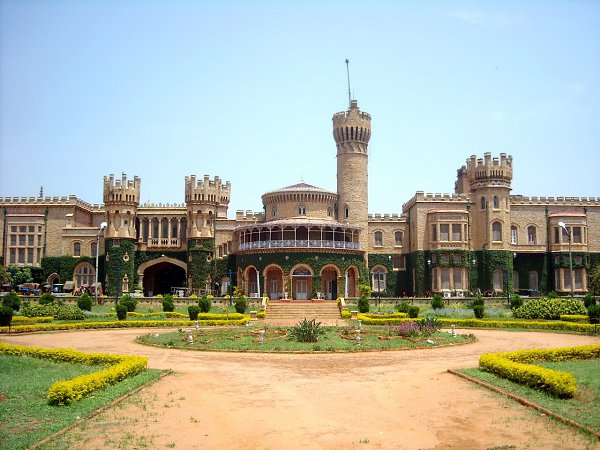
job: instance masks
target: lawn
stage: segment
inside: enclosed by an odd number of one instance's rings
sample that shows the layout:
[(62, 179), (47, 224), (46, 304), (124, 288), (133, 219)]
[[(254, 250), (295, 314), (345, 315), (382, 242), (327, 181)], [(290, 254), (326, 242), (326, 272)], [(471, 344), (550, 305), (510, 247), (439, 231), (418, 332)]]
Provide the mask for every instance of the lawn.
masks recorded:
[[(394, 327), (376, 326), (364, 326), (360, 333), (361, 339), (359, 345), (356, 341), (356, 333), (353, 327), (323, 327), (325, 332), (316, 343), (294, 341), (287, 334), (289, 329), (282, 327), (272, 327), (251, 326), (247, 327), (234, 327), (213, 329), (183, 330), (176, 332), (147, 334), (138, 338), (138, 342), (146, 344), (170, 347), (179, 347), (196, 350), (221, 351), (257, 351), (306, 352), (323, 351), (332, 352), (336, 351), (349, 352), (371, 350), (397, 350), (441, 346), (459, 343), (473, 342), (475, 338), (471, 335), (460, 335), (453, 337), (449, 332), (437, 332), (430, 336), (411, 339), (389, 336)], [(265, 330), (264, 343), (260, 343), (260, 330)], [(188, 342), (190, 334), (193, 339), (193, 343)], [(434, 344), (428, 343), (429, 338)]]
[(545, 393), (513, 382), (478, 369), (466, 369), (461, 372), (501, 388), (506, 391), (524, 398), (567, 418), (600, 432), (600, 375), (600, 360), (585, 360), (581, 361), (570, 361), (546, 363), (540, 363), (536, 365), (572, 373), (577, 381), (577, 395), (571, 399), (557, 399)]
[(124, 380), (103, 390), (96, 391), (90, 396), (67, 406), (50, 406), (46, 400), (47, 390), (54, 382), (71, 378), (99, 370), (100, 366), (60, 363), (34, 358), (1, 355), (0, 360), (0, 439), (0, 448), (26, 448), (84, 417), (122, 395), (156, 378), (163, 372), (155, 370), (147, 370), (135, 376)]

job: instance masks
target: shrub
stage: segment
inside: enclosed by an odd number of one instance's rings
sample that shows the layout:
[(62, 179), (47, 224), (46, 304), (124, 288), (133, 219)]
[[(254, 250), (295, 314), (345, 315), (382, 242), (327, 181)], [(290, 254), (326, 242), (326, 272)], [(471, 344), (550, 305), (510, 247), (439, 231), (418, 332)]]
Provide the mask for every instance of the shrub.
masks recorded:
[(439, 294), (434, 294), (431, 300), (431, 306), (434, 310), (436, 309), (440, 309), (444, 308), (444, 304), (443, 297)]
[(396, 312), (397, 311), (403, 313), (408, 313), (408, 308), (409, 310), (410, 305), (407, 301), (403, 301), (395, 305)]
[(590, 307), (588, 306), (595, 305), (596, 305), (596, 299), (593, 294), (589, 293), (587, 293), (584, 298), (584, 305), (586, 309)]
[(244, 296), (241, 297), (236, 299), (235, 302), (235, 309), (237, 313), (244, 314), (246, 310), (247, 306), (247, 298)]
[(299, 342), (317, 342), (320, 335), (325, 333), (325, 330), (321, 326), (321, 322), (317, 322), (315, 319), (310, 320), (310, 321), (305, 318), (295, 326), (289, 329), (289, 335), (294, 339)]
[(600, 305), (596, 305), (594, 304), (589, 306), (588, 311), (589, 323), (592, 324), (596, 324), (600, 323)]
[(28, 305), (24, 305), (20, 312), (21, 315), (28, 317), (45, 317), (52, 316), (57, 320), (84, 320), (86, 316), (79, 307), (72, 305), (60, 305), (52, 303), (43, 305), (36, 304)]
[(204, 296), (199, 300), (198, 304), (200, 311), (204, 313), (208, 313), (210, 311), (212, 304), (211, 300), (209, 299), (205, 296)]
[(371, 291), (372, 293), (371, 287), (368, 285), (363, 284), (359, 284), (358, 289), (359, 287), (359, 291), (360, 297), (367, 298), (369, 298), (371, 295)]
[(473, 298), (469, 305), (470, 308), (474, 308), (476, 306), (484, 306), (484, 299), (481, 295), (477, 295), (477, 296)]
[(522, 306), (523, 304), (523, 299), (517, 294), (515, 294), (510, 297), (510, 308), (513, 310), (518, 308)]
[(558, 294), (554, 291), (550, 291), (547, 296), (547, 298), (552, 299), (554, 299), (559, 298)]
[(127, 306), (119, 303), (119, 304), (116, 305), (116, 312), (118, 320), (126, 320), (128, 311)]
[(364, 313), (370, 312), (369, 311), (369, 302), (368, 298), (362, 297), (361, 296), (358, 300), (358, 308), (359, 312)]
[(422, 319), (416, 322), (418, 324), (422, 331), (426, 331), (427, 333), (431, 334), (439, 330), (441, 326), (439, 319), (436, 317), (427, 315), (424, 319)]
[(173, 312), (174, 310), (174, 303), (172, 295), (168, 294), (167, 293), (161, 301), (163, 309), (163, 312)]
[(9, 292), (3, 297), (2, 301), (2, 305), (10, 307), (11, 309), (15, 311), (19, 311), (21, 305), (21, 301), (18, 295), (14, 292)]
[(119, 303), (127, 307), (127, 311), (130, 312), (134, 312), (137, 306), (138, 301), (132, 296), (128, 294), (124, 295), (120, 298)]
[(419, 314), (420, 308), (417, 306), (410, 306), (408, 309), (408, 314), (409, 318), (417, 318)]
[(479, 319), (483, 318), (484, 316), (484, 309), (485, 309), (483, 305), (475, 305), (473, 308), (474, 316)]
[(43, 295), (39, 297), (38, 302), (41, 305), (49, 304), (54, 302), (55, 298), (51, 293), (44, 293)]
[(77, 305), (81, 310), (90, 311), (92, 310), (93, 299), (89, 294), (85, 293), (84, 294), (77, 298)]
[(201, 311), (199, 306), (194, 305), (190, 305), (189, 307), (188, 305), (188, 312), (190, 320), (194, 320), (194, 321), (198, 319), (198, 316), (200, 312)]
[(537, 299), (531, 299), (522, 306), (513, 311), (514, 318), (536, 319), (559, 320), (561, 315), (575, 315), (586, 314), (586, 311), (582, 303), (578, 300), (570, 298), (541, 298)]
[(413, 338), (418, 336), (420, 332), (420, 327), (417, 323), (413, 322), (405, 322), (398, 325), (396, 329), (396, 334), (403, 337), (409, 337)]
[(10, 326), (12, 319), (13, 315), (13, 311), (12, 307), (5, 305), (0, 305), (0, 326)]

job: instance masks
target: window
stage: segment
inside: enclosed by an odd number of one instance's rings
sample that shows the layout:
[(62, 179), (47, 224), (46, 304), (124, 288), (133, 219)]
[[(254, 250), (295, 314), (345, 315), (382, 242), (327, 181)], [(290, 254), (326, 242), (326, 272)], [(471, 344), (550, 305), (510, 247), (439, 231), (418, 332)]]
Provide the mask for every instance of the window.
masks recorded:
[(298, 215), (306, 215), (306, 207), (303, 205), (299, 205), (298, 210)]
[(497, 196), (494, 196), (493, 199), (493, 208), (495, 209), (499, 209), (499, 200)]
[(81, 256), (81, 243), (77, 242), (76, 241), (73, 245), (73, 256), (77, 256), (75, 257)]
[(393, 269), (396, 270), (406, 270), (406, 257), (404, 256), (393, 256), (392, 259), (393, 265)]
[(583, 288), (583, 269), (574, 269), (574, 275), (573, 273), (574, 279), (574, 288), (577, 290), (582, 290)]
[(578, 255), (573, 257), (573, 263), (577, 265), (581, 265), (583, 262), (583, 257), (580, 255)]
[(386, 273), (384, 268), (380, 267), (376, 267), (373, 269), (372, 280), (373, 292), (382, 292), (386, 290)]
[(579, 243), (579, 244), (583, 242), (582, 239), (582, 231), (581, 233), (582, 228), (580, 227), (573, 227), (571, 228), (572, 238), (572, 243)]
[(460, 224), (452, 224), (452, 241), (462, 241), (462, 225)]
[(530, 271), (528, 275), (529, 279), (529, 289), (538, 289), (538, 272), (536, 271)]
[(450, 256), (447, 254), (443, 254), (438, 256), (437, 261), (441, 264), (449, 264), (450, 260)]
[(449, 224), (440, 224), (440, 241), (449, 241)]
[(402, 246), (403, 238), (403, 232), (399, 231), (396, 231), (394, 234), (395, 242), (395, 246)]
[(436, 242), (437, 240), (437, 225), (433, 224), (432, 227), (432, 239), (431, 237), (432, 242)]
[(327, 210), (327, 216), (330, 217), (332, 216), (333, 212), (331, 207), (328, 207)]
[(500, 222), (493, 222), (492, 225), (492, 240), (495, 241), (502, 241), (502, 226)]
[(375, 246), (381, 246), (383, 245), (382, 232), (380, 231), (376, 231), (374, 234), (374, 240)]
[(518, 236), (517, 227), (513, 225), (511, 227), (511, 244), (515, 244), (514, 245), (518, 244)]
[(530, 226), (527, 228), (528, 232), (528, 243), (529, 245), (533, 245), (537, 244), (536, 227), (534, 226)]
[(344, 216), (346, 219), (349, 218), (349, 209), (348, 205), (344, 205)]
[(277, 217), (278, 212), (277, 207), (273, 206), (275, 207), (272, 207), (272, 217)]
[(450, 269), (439, 269), (440, 271), (441, 289), (450, 289)]
[(78, 288), (84, 285), (93, 285), (95, 276), (95, 272), (94, 269), (90, 263), (82, 263), (75, 268), (74, 279)]
[(92, 242), (90, 248), (91, 252), (90, 252), (92, 257), (95, 258), (97, 255), (97, 244), (96, 242)]
[(555, 244), (559, 244), (560, 242), (560, 227), (554, 227), (554, 242)]
[(481, 202), (480, 206), (482, 210), (485, 210), (486, 208), (486, 202), (485, 197), (481, 197)]
[(463, 288), (463, 280), (462, 276), (463, 276), (462, 270), (458, 269), (454, 268), (456, 269), (453, 269), (453, 289), (456, 290), (462, 290)]
[(502, 272), (500, 269), (496, 269), (493, 273), (493, 289), (497, 291), (502, 291), (503, 289), (503, 277)]

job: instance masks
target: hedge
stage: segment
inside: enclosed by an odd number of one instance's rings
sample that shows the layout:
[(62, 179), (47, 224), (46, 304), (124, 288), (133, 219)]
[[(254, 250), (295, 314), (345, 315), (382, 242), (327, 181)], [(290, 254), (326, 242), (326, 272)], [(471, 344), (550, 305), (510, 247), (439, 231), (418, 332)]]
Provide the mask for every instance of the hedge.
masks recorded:
[[(573, 322), (584, 323), (589, 323), (589, 317), (586, 315), (561, 315), (560, 318), (561, 321)], [(14, 322), (14, 317), (13, 320)]]
[(576, 393), (576, 382), (572, 374), (531, 365), (532, 363), (542, 361), (552, 362), (557, 361), (595, 359), (600, 358), (600, 345), (589, 345), (578, 347), (570, 347), (545, 350), (527, 350), (504, 353), (486, 353), (480, 356), (479, 367), (483, 370), (497, 375), (515, 382), (529, 386), (539, 390), (547, 391), (550, 395), (561, 398), (572, 398)]
[(50, 316), (42, 317), (29, 317), (17, 315), (13, 316), (12, 323), (13, 325), (18, 324), (25, 324), (44, 323), (48, 323), (54, 321), (54, 317)]
[(48, 390), (47, 399), (50, 404), (57, 405), (65, 405), (78, 400), (96, 390), (100, 389), (134, 375), (146, 369), (148, 360), (146, 357), (87, 353), (80, 352), (69, 349), (48, 349), (6, 345), (0, 341), (0, 353), (15, 356), (26, 356), (68, 363), (77, 363), (89, 365), (106, 365), (110, 366), (90, 374), (84, 375), (65, 381), (59, 381), (53, 384)]

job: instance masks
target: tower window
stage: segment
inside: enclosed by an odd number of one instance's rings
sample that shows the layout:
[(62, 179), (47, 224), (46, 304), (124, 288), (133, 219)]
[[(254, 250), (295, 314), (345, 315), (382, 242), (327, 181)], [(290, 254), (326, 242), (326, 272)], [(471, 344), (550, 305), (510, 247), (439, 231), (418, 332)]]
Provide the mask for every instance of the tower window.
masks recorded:
[(383, 233), (380, 231), (376, 231), (374, 234), (374, 242), (375, 246), (382, 246), (383, 244)]
[(499, 209), (499, 200), (497, 196), (494, 196), (493, 199), (493, 208), (495, 209)]
[(514, 225), (512, 225), (511, 228), (511, 244), (515, 244), (514, 245), (518, 244), (518, 234), (517, 227)]
[(401, 231), (397, 231), (394, 233), (395, 239), (395, 246), (402, 246), (403, 238), (403, 234)]
[(306, 207), (303, 205), (299, 205), (298, 210), (298, 214), (301, 215), (306, 215)]
[(529, 245), (533, 245), (537, 244), (536, 227), (532, 225), (528, 227), (528, 243)]
[(73, 245), (73, 256), (77, 256), (75, 257), (81, 256), (81, 243), (77, 242), (76, 241)]
[(272, 217), (277, 217), (278, 211), (276, 206), (275, 205), (272, 209)]
[(486, 202), (485, 197), (481, 197), (481, 209), (484, 210), (486, 209)]
[(349, 218), (349, 209), (348, 205), (345, 205), (344, 208), (344, 216), (346, 219)]
[(327, 216), (330, 217), (332, 216), (332, 209), (333, 208), (329, 207), (327, 209)]
[(492, 225), (492, 240), (495, 241), (502, 241), (502, 224), (499, 222), (493, 222)]

